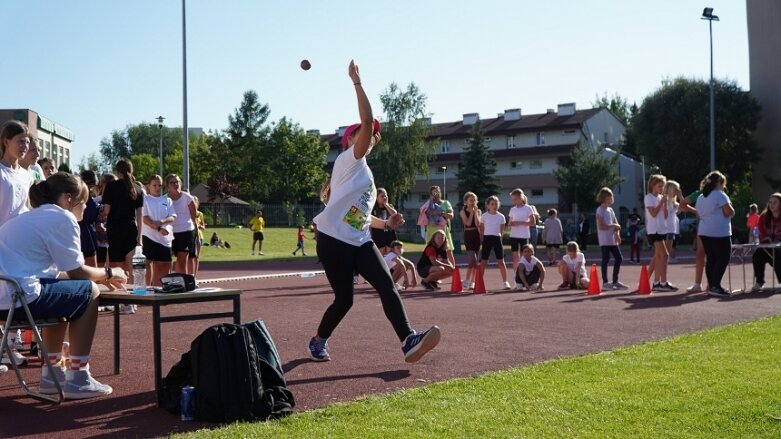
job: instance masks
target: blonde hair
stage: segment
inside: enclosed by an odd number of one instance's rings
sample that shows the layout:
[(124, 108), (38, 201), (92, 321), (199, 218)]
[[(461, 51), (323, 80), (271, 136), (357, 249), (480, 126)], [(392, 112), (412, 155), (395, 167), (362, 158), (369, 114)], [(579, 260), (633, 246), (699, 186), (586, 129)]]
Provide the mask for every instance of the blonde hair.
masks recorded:
[(468, 199), (468, 198), (472, 197), (476, 198), (475, 199), (476, 204), (478, 201), (477, 195), (473, 192), (466, 192), (463, 197), (463, 202), (465, 206)]
[(450, 251), (450, 249), (447, 238), (443, 230), (439, 229), (432, 234), (432, 235), (430, 239), (427, 243), (428, 247), (429, 245), (433, 247), (438, 248), (435, 242), (435, 239), (437, 235), (442, 235), (443, 237), (443, 245), (441, 248), (445, 251)]
[(663, 175), (659, 174), (652, 174), (649, 178), (647, 189), (647, 193), (652, 193), (653, 189), (654, 186), (660, 182), (665, 183), (667, 178)]
[(596, 199), (598, 203), (602, 204), (607, 197), (612, 196), (613, 196), (613, 193), (611, 189), (607, 187), (602, 187), (604, 188), (601, 188), (598, 194)]
[(571, 251), (576, 253), (580, 251), (578, 243), (575, 241), (569, 241), (566, 246), (567, 246), (567, 251), (569, 252)]
[[(680, 185), (677, 181), (673, 180), (669, 180), (665, 183), (664, 190), (664, 194), (668, 194), (668, 200), (670, 200), (675, 207), (679, 205), (678, 197), (678, 193), (680, 193)], [(675, 193), (671, 198), (669, 195), (671, 189), (675, 189)]]

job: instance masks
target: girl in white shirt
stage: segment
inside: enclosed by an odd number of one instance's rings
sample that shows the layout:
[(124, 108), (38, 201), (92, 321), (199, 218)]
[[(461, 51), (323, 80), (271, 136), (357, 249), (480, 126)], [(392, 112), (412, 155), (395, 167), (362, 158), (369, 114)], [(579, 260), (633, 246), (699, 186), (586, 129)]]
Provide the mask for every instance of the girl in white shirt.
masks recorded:
[(584, 289), (588, 288), (590, 279), (586, 276), (586, 270), (585, 266), (586, 262), (584, 254), (580, 250), (576, 241), (571, 241), (567, 243), (567, 252), (562, 258), (558, 265), (559, 272), (562, 278), (562, 282), (559, 286), (559, 289), (575, 288), (580, 289)]
[[(66, 317), (68, 322), (55, 327), (45, 328), (43, 339), (50, 360), (56, 365), (62, 358), (61, 348), (67, 328), (69, 332), (69, 370), (55, 366), (55, 377), (49, 376), (48, 368), (43, 367), (39, 390), (45, 394), (57, 394), (55, 379), (59, 382), (67, 399), (82, 399), (112, 393), (112, 387), (100, 383), (91, 376), (88, 365), (89, 357), (96, 326), (99, 290), (95, 282), (102, 282), (112, 289), (123, 288), (127, 278), (122, 268), (99, 268), (86, 265), (81, 251), (78, 221), (82, 218), (89, 193), (87, 186), (75, 175), (60, 172), (34, 185), (29, 192), (33, 210), (8, 221), (0, 227), (0, 274), (13, 278), (20, 284), (33, 317), (39, 319)], [(11, 304), (11, 289), (7, 282), (0, 282), (0, 320), (6, 320)], [(22, 312), (16, 307), (15, 313)]]
[(480, 226), (482, 231), (483, 239), (481, 250), (481, 270), (484, 275), (491, 251), (493, 251), (499, 269), (503, 284), (504, 289), (513, 289), (507, 279), (507, 269), (504, 260), (504, 254), (502, 240), (506, 219), (504, 215), (498, 211), (500, 204), (498, 197), (494, 196), (489, 196), (486, 201), (486, 212), (481, 217), (481, 221)]
[(373, 176), (366, 159), (372, 148), (380, 139), (380, 123), (374, 119), (368, 98), (362, 87), (358, 66), (351, 60), (347, 73), (354, 84), (361, 124), (350, 125), (345, 131), (342, 140), (343, 152), (336, 158), (329, 184), (321, 192), (322, 199), (327, 202), (325, 209), (314, 218), (318, 233), (316, 243), (317, 252), (334, 293), (334, 301), (326, 310), (316, 332), (309, 342), (308, 351), (310, 358), (315, 361), (330, 361), (327, 341), (353, 304), (354, 289), (353, 278), (354, 271), (365, 278), (379, 293), (383, 309), (401, 343), (406, 362), (416, 362), (439, 343), (440, 331), (436, 325), (424, 332), (418, 333), (412, 329), (397, 289), (381, 254), (371, 239), (370, 228), (393, 229), (405, 222), (399, 212), (384, 221), (370, 214), (375, 203), (377, 192)]
[(190, 269), (189, 258), (195, 258), (197, 249), (195, 240), (197, 236), (195, 222), (197, 213), (195, 203), (193, 197), (189, 193), (181, 191), (182, 182), (179, 176), (175, 174), (169, 174), (166, 178), (166, 185), (168, 192), (168, 197), (172, 200), (176, 214), (175, 220), (172, 224), (174, 237), (172, 245), (172, 250), (176, 257), (175, 272), (182, 273), (193, 274)]
[(30, 172), (20, 166), (19, 161), (28, 151), (30, 142), (27, 132), (27, 126), (15, 120), (11, 120), (4, 123), (0, 129), (0, 225), (12, 218), (28, 210), (27, 203), (29, 189), (32, 183)]
[(143, 211), (142, 244), (147, 263), (146, 284), (151, 285), (158, 281), (157, 285), (162, 285), (161, 277), (165, 276), (171, 271), (172, 259), (172, 253), (171, 249), (173, 238), (173, 229), (171, 225), (177, 216), (172, 201), (168, 196), (162, 195), (162, 177), (158, 175), (152, 175), (147, 182), (147, 193), (144, 200)]
[(664, 187), (664, 193), (667, 198), (667, 209), (665, 245), (671, 261), (675, 260), (676, 243), (680, 232), (680, 228), (678, 215), (680, 206), (680, 201), (683, 197), (679, 183), (673, 180), (668, 180)]
[(729, 297), (731, 292), (721, 287), (721, 281), (729, 263), (731, 252), (731, 219), (735, 213), (730, 200), (725, 192), (727, 181), (725, 176), (718, 171), (713, 171), (706, 176), (701, 185), (702, 193), (699, 197), (696, 204), (699, 218), (698, 233), (705, 251), (706, 260), (705, 271), (709, 286), (707, 293), (712, 296), (719, 297)]
[(648, 193), (644, 199), (646, 218), (646, 236), (654, 248), (654, 255), (648, 267), (649, 276), (653, 276), (653, 291), (674, 291), (678, 288), (667, 281), (667, 266), (669, 254), (665, 242), (667, 235), (667, 196), (663, 194), (666, 181), (666, 176), (655, 174), (650, 176), (648, 184)]

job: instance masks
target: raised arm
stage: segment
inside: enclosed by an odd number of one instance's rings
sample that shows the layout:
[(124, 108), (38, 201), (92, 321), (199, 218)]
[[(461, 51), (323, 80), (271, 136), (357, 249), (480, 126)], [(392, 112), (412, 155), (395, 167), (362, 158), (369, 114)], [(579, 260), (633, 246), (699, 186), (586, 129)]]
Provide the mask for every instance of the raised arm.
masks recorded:
[(356, 160), (363, 158), (367, 154), (373, 134), (373, 113), (367, 96), (362, 86), (358, 67), (352, 59), (348, 68), (348, 74), (352, 81), (356, 92), (361, 128), (358, 133), (355, 141), (353, 153)]

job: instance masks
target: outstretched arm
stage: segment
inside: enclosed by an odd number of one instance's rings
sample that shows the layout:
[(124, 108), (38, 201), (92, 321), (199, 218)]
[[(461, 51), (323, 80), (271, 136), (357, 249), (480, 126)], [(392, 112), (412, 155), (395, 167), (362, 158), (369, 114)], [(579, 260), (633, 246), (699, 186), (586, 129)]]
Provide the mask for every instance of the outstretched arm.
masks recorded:
[(357, 136), (355, 140), (354, 149), (353, 153), (356, 160), (363, 158), (367, 154), (373, 134), (373, 113), (367, 96), (362, 86), (358, 67), (352, 59), (348, 68), (348, 73), (353, 83), (356, 92), (361, 128), (358, 132)]

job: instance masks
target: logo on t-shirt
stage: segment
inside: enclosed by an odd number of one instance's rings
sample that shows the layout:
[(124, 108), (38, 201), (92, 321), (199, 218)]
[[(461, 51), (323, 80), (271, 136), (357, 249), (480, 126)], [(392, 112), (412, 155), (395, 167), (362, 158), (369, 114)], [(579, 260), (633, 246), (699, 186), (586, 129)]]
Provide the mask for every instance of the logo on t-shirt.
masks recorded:
[(374, 188), (373, 182), (371, 182), (368, 189), (362, 193), (357, 203), (350, 208), (343, 218), (343, 221), (351, 227), (359, 231), (363, 230), (367, 222), (368, 214), (370, 210), (369, 203), (371, 199)]

